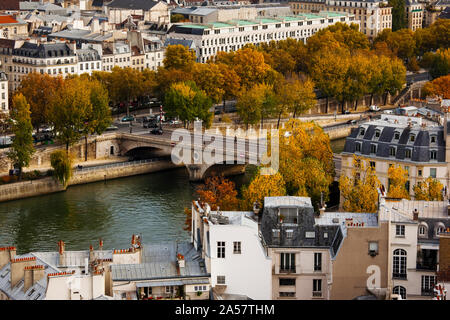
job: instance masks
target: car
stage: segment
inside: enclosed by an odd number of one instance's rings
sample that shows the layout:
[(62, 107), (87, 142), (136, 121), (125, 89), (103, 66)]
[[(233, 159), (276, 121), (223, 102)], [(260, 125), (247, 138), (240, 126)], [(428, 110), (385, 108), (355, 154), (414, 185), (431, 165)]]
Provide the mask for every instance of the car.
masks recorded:
[(352, 113), (348, 110), (345, 110), (344, 109), (343, 114), (349, 114)]
[(121, 122), (130, 122), (135, 120), (136, 119), (132, 116), (124, 116), (121, 120)]
[(118, 130), (118, 127), (113, 125), (112, 125), (108, 127), (104, 130), (107, 131), (111, 131)]
[(158, 128), (159, 126), (159, 124), (155, 121), (150, 121), (152, 122), (147, 122), (143, 124), (143, 127), (146, 128)]
[(354, 120), (349, 120), (348, 119), (347, 124), (352, 124), (352, 125), (357, 123), (357, 121), (353, 119)]
[(155, 128), (149, 132), (152, 134), (161, 135), (163, 134), (163, 130), (159, 128)]
[(381, 110), (378, 106), (374, 105), (372, 105), (369, 107), (369, 111), (374, 112), (380, 111)]
[(386, 110), (382, 113), (387, 114), (393, 114), (394, 113), (393, 110)]

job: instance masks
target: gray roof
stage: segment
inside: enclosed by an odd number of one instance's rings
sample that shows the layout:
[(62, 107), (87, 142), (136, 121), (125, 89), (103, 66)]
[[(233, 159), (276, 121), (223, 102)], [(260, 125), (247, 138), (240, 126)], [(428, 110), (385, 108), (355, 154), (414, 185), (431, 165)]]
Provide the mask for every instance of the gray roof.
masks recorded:
[(33, 285), (25, 292), (23, 291), (24, 285), (24, 279), (20, 280), (12, 289), (10, 281), (11, 277), (10, 271), (12, 265), (9, 263), (3, 267), (0, 271), (0, 290), (8, 296), (12, 300), (44, 300), (47, 286), (47, 274), (60, 272), (61, 271), (48, 264), (35, 255), (31, 253), (28, 254), (18, 255), (14, 258), (36, 257), (36, 265), (44, 265), (45, 271), (44, 269), (45, 276), (40, 280)]
[(110, 3), (105, 6), (112, 8), (129, 9), (139, 10), (138, 9), (148, 10), (155, 6), (155, 5), (159, 3), (158, 1), (146, 0), (114, 0)]
[[(343, 153), (358, 153), (356, 148), (357, 143), (361, 145), (361, 150), (359, 154), (376, 158), (387, 158), (415, 162), (445, 162), (445, 145), (443, 127), (438, 125), (422, 127), (420, 126), (412, 126), (411, 128), (406, 125), (396, 124), (380, 121), (367, 122), (352, 130), (350, 134), (346, 139)], [(431, 150), (437, 151), (437, 160), (431, 160)], [(396, 150), (395, 156), (390, 156), (390, 148), (395, 146)], [(430, 139), (432, 135), (436, 136), (437, 140), (435, 144), (431, 144)], [(371, 155), (371, 145), (376, 145), (376, 153)], [(415, 134), (415, 142), (409, 142), (410, 134)], [(411, 158), (406, 158), (406, 150), (411, 149)], [(396, 132), (400, 133), (399, 141), (394, 139)], [(375, 132), (380, 129), (380, 137), (376, 139)], [(360, 134), (364, 127), (364, 135)]]
[[(204, 261), (190, 242), (185, 242), (179, 243), (175, 242), (171, 242), (166, 244), (159, 244), (143, 245), (142, 264), (134, 264), (112, 265), (112, 281), (143, 281), (169, 279), (177, 279), (197, 277), (208, 277), (209, 275), (206, 271)], [(177, 268), (177, 261), (176, 257), (178, 253), (182, 254), (185, 258), (185, 268)]]
[(78, 61), (81, 62), (92, 61), (96, 61), (101, 59), (99, 54), (96, 50), (92, 49), (78, 49), (76, 53), (78, 57)]
[(52, 43), (38, 44), (26, 42), (21, 47), (13, 50), (13, 55), (23, 56), (23, 57), (46, 58), (55, 58), (73, 56), (76, 54), (72, 51), (66, 43)]
[[(263, 214), (261, 222), (261, 231), (266, 244), (270, 247), (284, 247), (288, 248), (307, 247), (314, 247), (329, 248), (333, 257), (335, 255), (341, 243), (343, 236), (342, 231), (339, 225), (315, 224), (314, 210), (310, 201), (306, 201), (307, 198), (297, 197), (269, 197), (265, 199)], [(289, 217), (285, 217), (283, 223), (280, 223), (279, 217), (279, 213), (292, 215)], [(279, 212), (279, 209), (283, 210), (284, 207), (287, 210), (292, 213)], [(274, 230), (279, 230), (279, 236), (277, 236)]]
[[(59, 252), (33, 252), (32, 254), (47, 264), (52, 266), (56, 268), (61, 267), (85, 267), (85, 258), (89, 259), (90, 250), (85, 250), (83, 251), (65, 251), (65, 264), (60, 266), (59, 259)], [(112, 250), (94, 250), (94, 259), (112, 259)]]
[(164, 44), (164, 46), (173, 45), (178, 45), (180, 44), (190, 49), (194, 49), (196, 48), (194, 40), (187, 40), (179, 39), (167, 38)]

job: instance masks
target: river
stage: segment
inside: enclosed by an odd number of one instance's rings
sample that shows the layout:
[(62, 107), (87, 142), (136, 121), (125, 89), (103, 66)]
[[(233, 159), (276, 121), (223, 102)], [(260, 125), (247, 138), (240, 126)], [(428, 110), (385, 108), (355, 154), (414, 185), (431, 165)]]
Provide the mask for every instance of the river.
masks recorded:
[[(0, 246), (15, 245), (19, 254), (34, 251), (56, 251), (58, 241), (63, 240), (66, 244), (66, 250), (87, 250), (91, 244), (96, 248), (101, 237), (104, 241), (104, 249), (125, 248), (129, 246), (132, 234), (141, 234), (144, 243), (171, 241), (176, 240), (184, 241), (189, 240), (189, 233), (183, 229), (185, 219), (184, 210), (195, 197), (195, 184), (189, 182), (187, 171), (183, 168), (173, 170), (82, 185), (72, 186), (63, 192), (25, 199), (0, 203)], [(251, 169), (244, 175), (236, 176), (231, 178), (238, 188), (250, 179)], [(342, 152), (345, 139), (340, 139), (331, 142), (333, 152)]]

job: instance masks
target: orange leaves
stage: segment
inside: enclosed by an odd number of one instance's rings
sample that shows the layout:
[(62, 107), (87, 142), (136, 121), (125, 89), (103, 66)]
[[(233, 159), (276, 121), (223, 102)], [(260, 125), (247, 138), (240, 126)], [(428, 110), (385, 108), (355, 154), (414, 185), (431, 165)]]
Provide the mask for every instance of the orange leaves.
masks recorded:
[(222, 176), (212, 176), (214, 177), (207, 178), (204, 185), (200, 186), (196, 191), (201, 201), (206, 202), (209, 204), (212, 210), (217, 210), (218, 206), (222, 210), (238, 210), (238, 205), (237, 192), (235, 186), (233, 182), (227, 179)]
[(264, 204), (264, 198), (271, 196), (285, 196), (286, 192), (285, 183), (283, 177), (280, 173), (277, 173), (272, 175), (262, 175), (258, 174), (257, 176), (250, 184), (247, 188), (243, 188), (243, 196), (242, 209), (246, 210), (250, 210), (253, 206), (254, 202), (258, 201), (260, 204)]
[(388, 175), (390, 183), (388, 193), (388, 197), (393, 198), (406, 199), (410, 199), (409, 193), (406, 188), (406, 184), (408, 180), (408, 171), (404, 169), (400, 166), (391, 166), (388, 171)]

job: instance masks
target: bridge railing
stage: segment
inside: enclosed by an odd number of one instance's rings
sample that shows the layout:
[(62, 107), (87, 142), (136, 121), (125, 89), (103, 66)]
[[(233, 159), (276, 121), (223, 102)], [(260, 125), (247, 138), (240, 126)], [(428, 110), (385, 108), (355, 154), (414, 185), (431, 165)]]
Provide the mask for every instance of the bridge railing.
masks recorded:
[(81, 167), (83, 166), (76, 167), (76, 171), (79, 172), (85, 172), (99, 170), (104, 169), (121, 167), (134, 166), (159, 161), (160, 161), (164, 158), (151, 158), (153, 159), (149, 159), (133, 161), (121, 162), (104, 165), (95, 166), (89, 167)]

